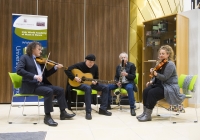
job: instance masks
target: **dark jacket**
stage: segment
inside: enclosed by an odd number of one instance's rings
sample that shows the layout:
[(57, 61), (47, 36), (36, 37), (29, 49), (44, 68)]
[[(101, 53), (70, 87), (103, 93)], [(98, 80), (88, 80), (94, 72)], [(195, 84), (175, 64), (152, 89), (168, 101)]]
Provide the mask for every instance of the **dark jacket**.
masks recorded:
[[(125, 65), (125, 69), (128, 74), (126, 77), (126, 79), (130, 82), (128, 83), (133, 83), (134, 87), (134, 91), (137, 92), (137, 89), (135, 85), (134, 80), (136, 76), (136, 68), (134, 64), (130, 62), (127, 62), (126, 67)], [(121, 65), (118, 65), (116, 68), (116, 72), (115, 76), (114, 80), (115, 78), (115, 81), (119, 81), (121, 70)]]
[[(79, 62), (81, 63), (77, 63), (71, 66), (66, 70), (64, 70), (65, 74), (72, 80), (76, 77), (75, 76), (71, 71), (74, 69), (79, 69), (81, 72), (86, 73), (91, 73), (94, 79), (98, 79), (99, 78), (98, 67), (95, 63), (92, 68), (88, 68), (86, 64), (84, 63), (86, 62)], [(71, 110), (72, 102), (76, 102), (76, 94), (70, 89), (74, 88), (78, 88), (76, 87), (74, 87), (70, 86), (70, 85), (67, 80), (66, 93), (66, 98), (68, 106), (68, 109)], [(96, 104), (97, 100), (96, 102), (96, 95), (90, 95), (92, 96), (92, 100), (91, 102), (92, 104)], [(79, 102), (85, 102), (84, 99), (85, 101), (84, 97), (79, 97)]]
[(66, 70), (65, 71), (65, 72), (69, 79), (70, 78), (72, 81), (75, 77), (76, 76), (72, 74), (74, 73), (70, 72), (74, 69), (79, 69), (81, 72), (86, 73), (91, 73), (94, 79), (98, 79), (99, 78), (98, 67), (95, 63), (91, 68), (88, 68), (86, 64), (84, 63), (86, 62), (79, 62), (81, 63), (77, 63), (71, 66)]
[[(37, 86), (38, 82), (35, 78), (34, 80), (34, 75), (37, 75), (37, 69), (34, 61), (32, 56), (25, 54), (20, 57), (20, 60), (17, 66), (17, 74), (23, 77), (22, 80), (22, 85), (20, 89), (20, 93), (33, 93), (36, 86)], [(56, 72), (56, 71), (54, 68), (54, 67), (49, 70), (48, 70), (45, 68), (43, 75), (43, 81), (41, 81), (45, 84), (47, 84), (51, 85), (51, 84), (47, 79), (49, 76)], [(44, 66), (44, 64), (41, 64), (41, 71), (43, 70)]]

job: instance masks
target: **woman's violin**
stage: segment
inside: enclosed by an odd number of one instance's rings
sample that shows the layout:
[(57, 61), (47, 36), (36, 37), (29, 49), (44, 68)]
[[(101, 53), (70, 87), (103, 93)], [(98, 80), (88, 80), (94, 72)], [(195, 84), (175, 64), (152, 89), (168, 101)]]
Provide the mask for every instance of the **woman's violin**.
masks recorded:
[[(156, 65), (153, 69), (153, 71), (157, 71), (157, 70), (161, 69), (164, 64), (168, 62), (167, 59), (164, 59)], [(152, 79), (154, 76), (153, 72), (149, 75)]]

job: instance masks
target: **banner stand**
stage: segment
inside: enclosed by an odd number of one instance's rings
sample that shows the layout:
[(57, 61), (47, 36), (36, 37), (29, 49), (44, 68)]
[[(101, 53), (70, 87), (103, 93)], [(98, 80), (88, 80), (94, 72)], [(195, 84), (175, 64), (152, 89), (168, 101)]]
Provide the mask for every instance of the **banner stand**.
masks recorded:
[[(47, 21), (48, 17), (47, 16), (35, 15), (15, 14), (12, 14), (12, 72), (16, 72), (16, 68), (21, 56), (22, 55), (26, 53), (26, 46), (30, 43), (34, 41), (40, 42), (42, 46), (42, 57), (47, 57)], [(28, 101), (30, 105), (38, 104), (37, 103), (38, 100), (37, 97), (28, 97), (26, 101), (27, 103)], [(13, 103), (14, 101), (14, 105), (21, 105), (23, 102), (24, 101), (22, 97), (20, 98), (14, 98)], [(13, 89), (14, 94), (19, 93), (19, 89), (15, 90)], [(41, 100), (42, 102), (44, 101), (42, 100)]]

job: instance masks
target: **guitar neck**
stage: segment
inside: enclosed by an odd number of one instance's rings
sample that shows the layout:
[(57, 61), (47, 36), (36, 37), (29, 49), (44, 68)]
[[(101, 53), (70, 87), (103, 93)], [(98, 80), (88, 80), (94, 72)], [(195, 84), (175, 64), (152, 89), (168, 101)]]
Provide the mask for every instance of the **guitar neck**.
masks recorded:
[(96, 79), (86, 78), (84, 78), (84, 81), (96, 81), (102, 83), (109, 83), (109, 81)]

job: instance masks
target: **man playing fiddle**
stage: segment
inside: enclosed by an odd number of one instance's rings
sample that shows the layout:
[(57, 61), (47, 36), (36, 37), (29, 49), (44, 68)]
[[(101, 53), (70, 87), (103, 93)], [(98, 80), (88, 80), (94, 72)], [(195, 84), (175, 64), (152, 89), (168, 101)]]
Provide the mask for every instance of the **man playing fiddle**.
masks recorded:
[(22, 55), (19, 62), (17, 66), (17, 74), (21, 76), (22, 76), (22, 85), (20, 89), (20, 93), (24, 94), (29, 93), (38, 95), (44, 97), (44, 113), (45, 111), (44, 123), (50, 126), (56, 126), (59, 124), (53, 120), (50, 113), (53, 112), (53, 108), (52, 101), (54, 95), (58, 96), (57, 97), (58, 102), (60, 110), (60, 120), (64, 120), (67, 118), (71, 118), (75, 116), (74, 114), (68, 114), (65, 110), (66, 107), (67, 109), (67, 104), (65, 98), (64, 89), (60, 87), (56, 86), (53, 86), (47, 79), (49, 76), (56, 72), (58, 68), (62, 68), (63, 66), (62, 64), (58, 64), (53, 67), (49, 70), (45, 69), (45, 64), (38, 64), (36, 60), (35, 59), (36, 57), (40, 57), (42, 50), (41, 44), (38, 42), (33, 42), (27, 45), (26, 54)]

